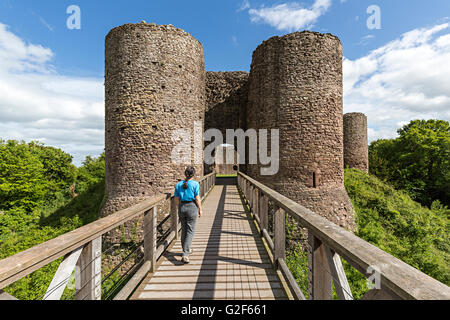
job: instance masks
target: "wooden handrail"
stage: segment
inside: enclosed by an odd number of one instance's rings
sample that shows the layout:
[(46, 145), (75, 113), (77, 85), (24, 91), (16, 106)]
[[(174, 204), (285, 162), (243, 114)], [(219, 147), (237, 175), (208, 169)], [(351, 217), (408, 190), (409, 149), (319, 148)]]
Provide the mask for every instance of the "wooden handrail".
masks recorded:
[(370, 266), (378, 266), (381, 272), (381, 288), (403, 299), (432, 300), (439, 299), (450, 300), (450, 289), (449, 287), (371, 244), (288, 198), (271, 189), (239, 171), (238, 176), (250, 183), (250, 187), (257, 188), (260, 192), (268, 197), (277, 207), (282, 209), (323, 243), (343, 258), (359, 271), (366, 276)]
[(9, 257), (0, 261), (0, 289), (5, 287), (21, 278), (58, 259), (108, 232), (141, 214), (149, 210), (162, 201), (167, 199), (169, 195), (160, 194), (133, 206), (117, 212), (113, 214), (55, 238)]
[[(53, 239), (6, 258), (0, 261), (0, 290), (20, 279), (48, 264), (86, 245), (99, 238), (104, 234), (125, 223), (151, 210), (162, 202), (172, 198), (174, 196), (170, 193), (165, 194), (159, 194), (128, 208), (119, 211), (115, 213)], [(205, 179), (207, 184), (203, 198), (206, 196), (214, 184), (213, 179), (209, 179), (216, 173), (212, 173), (203, 177), (198, 180), (200, 184), (204, 184)]]

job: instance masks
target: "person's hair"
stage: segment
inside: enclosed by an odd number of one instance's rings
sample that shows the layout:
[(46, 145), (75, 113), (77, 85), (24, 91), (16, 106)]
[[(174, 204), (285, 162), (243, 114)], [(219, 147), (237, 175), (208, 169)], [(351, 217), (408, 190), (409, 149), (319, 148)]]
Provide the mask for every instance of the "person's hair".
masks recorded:
[(188, 188), (188, 184), (187, 184), (189, 180), (193, 178), (195, 174), (195, 168), (191, 166), (186, 168), (185, 173), (186, 178), (183, 185), (183, 189), (187, 189)]

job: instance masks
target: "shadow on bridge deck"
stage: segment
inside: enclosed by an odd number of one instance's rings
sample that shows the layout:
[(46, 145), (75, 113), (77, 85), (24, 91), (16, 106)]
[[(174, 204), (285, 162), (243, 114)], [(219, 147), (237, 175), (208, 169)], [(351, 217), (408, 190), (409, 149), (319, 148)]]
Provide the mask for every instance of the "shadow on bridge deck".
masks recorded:
[(178, 240), (173, 247), (166, 252), (160, 261), (156, 272), (147, 276), (131, 298), (135, 300), (181, 299), (185, 300), (196, 299), (204, 300), (217, 299), (223, 300), (230, 299), (253, 299), (257, 300), (268, 299), (287, 299), (287, 295), (279, 276), (274, 268), (264, 245), (250, 217), (244, 209), (236, 185), (236, 178), (217, 178), (216, 185), (203, 204), (204, 216), (197, 221), (197, 228), (193, 242), (194, 251), (190, 258), (190, 264), (182, 264), (181, 259), (181, 244)]

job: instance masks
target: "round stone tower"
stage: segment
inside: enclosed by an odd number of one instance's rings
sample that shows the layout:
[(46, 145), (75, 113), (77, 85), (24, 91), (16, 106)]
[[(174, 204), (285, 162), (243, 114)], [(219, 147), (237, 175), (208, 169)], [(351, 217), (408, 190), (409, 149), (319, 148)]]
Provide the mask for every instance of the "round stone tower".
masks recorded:
[(350, 167), (351, 168), (355, 168), (367, 173), (369, 172), (368, 149), (368, 134), (367, 117), (361, 113), (349, 113), (344, 115), (344, 168)]
[[(107, 201), (102, 211), (102, 217), (136, 203), (160, 192), (171, 191), (178, 179), (184, 178), (185, 164), (174, 164), (171, 159), (172, 150), (180, 141), (172, 141), (173, 130), (188, 130), (192, 140), (190, 150), (194, 151), (194, 124), (200, 125), (201, 135), (203, 130), (205, 103), (205, 79), (204, 52), (201, 43), (188, 33), (175, 27), (143, 23), (128, 24), (112, 29), (106, 38), (105, 102), (106, 185)], [(203, 141), (201, 141), (201, 163), (195, 165), (198, 177), (203, 175)]]
[(262, 176), (260, 170), (264, 165), (248, 165), (249, 175), (288, 197), (341, 226), (350, 230), (354, 229), (353, 209), (344, 186), (343, 157), (343, 101), (342, 46), (339, 39), (332, 35), (306, 31), (293, 33), (280, 37), (274, 37), (264, 42), (255, 50), (251, 67), (247, 116), (247, 129), (279, 129), (279, 150), (280, 158), (278, 174), (270, 176)]

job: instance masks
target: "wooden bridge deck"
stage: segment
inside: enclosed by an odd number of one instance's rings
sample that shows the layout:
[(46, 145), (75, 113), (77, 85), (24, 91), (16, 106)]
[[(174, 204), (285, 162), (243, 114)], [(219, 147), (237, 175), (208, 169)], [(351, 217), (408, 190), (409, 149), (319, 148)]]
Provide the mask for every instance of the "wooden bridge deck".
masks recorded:
[(195, 299), (204, 300), (217, 299), (221, 300), (236, 299), (254, 300), (287, 299), (286, 286), (279, 272), (275, 271), (265, 247), (250, 216), (245, 212), (236, 185), (216, 185), (205, 200), (203, 204), (204, 215), (197, 223), (197, 227), (193, 243), (193, 253), (190, 257), (190, 264), (181, 263), (181, 243), (179, 239), (161, 258), (155, 273), (147, 276), (132, 296), (131, 300), (174, 300), (179, 299), (188, 300)]

